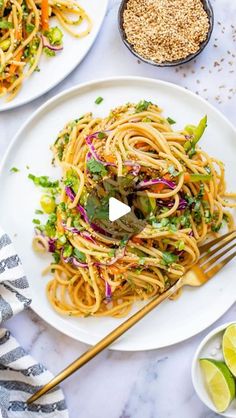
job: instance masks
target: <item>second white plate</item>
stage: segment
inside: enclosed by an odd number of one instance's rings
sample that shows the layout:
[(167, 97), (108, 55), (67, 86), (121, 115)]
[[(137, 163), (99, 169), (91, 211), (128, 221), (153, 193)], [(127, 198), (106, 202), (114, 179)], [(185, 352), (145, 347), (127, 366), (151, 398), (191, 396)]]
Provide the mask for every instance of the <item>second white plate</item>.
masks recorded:
[[(17, 96), (11, 102), (6, 102), (5, 98), (0, 98), (0, 112), (20, 106), (29, 102), (39, 97), (47, 92), (58, 84), (75, 69), (75, 68), (83, 59), (93, 44), (97, 36), (100, 29), (107, 10), (109, 0), (94, 0), (90, 1), (82, 0), (78, 0), (79, 4), (84, 8), (92, 20), (93, 26), (90, 34), (83, 38), (79, 39), (69, 35), (62, 27), (63, 35), (63, 50), (54, 57), (47, 57), (44, 53), (41, 57), (39, 64), (40, 71), (32, 74), (29, 78), (24, 80), (23, 85)], [(54, 18), (50, 21), (53, 26), (60, 26), (59, 22)]]
[[(177, 86), (159, 81), (141, 78), (128, 77), (97, 81), (78, 86), (55, 97), (40, 108), (30, 119), (16, 136), (8, 151), (0, 172), (1, 203), (0, 208), (0, 224), (12, 237), (23, 263), (33, 294), (33, 308), (43, 319), (62, 332), (78, 340), (91, 344), (95, 343), (123, 321), (112, 318), (91, 318), (79, 319), (59, 316), (50, 306), (45, 295), (46, 278), (41, 277), (41, 272), (50, 260), (35, 254), (31, 247), (33, 232), (32, 220), (35, 216), (34, 212), (38, 205), (41, 191), (37, 189), (27, 177), (29, 172), (38, 175), (60, 176), (60, 172), (51, 166), (52, 155), (49, 148), (56, 138), (59, 131), (65, 123), (80, 116), (86, 112), (91, 111), (97, 116), (106, 114), (114, 107), (130, 101), (137, 102), (144, 99), (157, 103), (165, 110), (165, 115), (177, 120), (177, 129), (189, 123), (197, 123), (204, 114), (208, 115), (208, 128), (200, 145), (212, 155), (224, 161), (226, 166), (228, 189), (235, 189), (236, 167), (236, 133), (232, 125), (215, 109), (197, 96)], [(176, 301), (167, 301), (150, 314), (115, 343), (111, 348), (122, 350), (145, 350), (163, 347), (185, 340), (206, 328), (219, 318), (236, 300), (235, 262), (232, 262), (212, 281), (200, 289), (185, 289), (182, 296)], [(99, 106), (94, 103), (99, 95), (105, 99)], [(21, 170), (17, 173), (10, 173), (10, 168), (15, 166)]]

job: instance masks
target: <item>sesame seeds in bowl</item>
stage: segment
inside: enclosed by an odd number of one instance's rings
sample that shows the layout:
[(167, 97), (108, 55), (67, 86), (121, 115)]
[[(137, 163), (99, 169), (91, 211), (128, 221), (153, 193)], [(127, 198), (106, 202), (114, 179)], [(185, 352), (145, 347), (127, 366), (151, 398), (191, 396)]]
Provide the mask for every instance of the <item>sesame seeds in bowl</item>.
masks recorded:
[(124, 43), (133, 54), (143, 61), (156, 66), (176, 66), (188, 62), (200, 54), (210, 40), (214, 22), (213, 11), (209, 0), (123, 0), (120, 7), (119, 14), (119, 27), (122, 39)]

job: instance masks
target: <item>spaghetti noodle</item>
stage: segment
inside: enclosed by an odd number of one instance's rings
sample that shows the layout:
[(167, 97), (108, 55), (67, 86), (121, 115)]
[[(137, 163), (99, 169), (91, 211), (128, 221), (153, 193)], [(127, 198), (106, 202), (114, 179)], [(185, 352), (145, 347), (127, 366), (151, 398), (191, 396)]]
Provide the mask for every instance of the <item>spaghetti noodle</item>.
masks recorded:
[[(142, 101), (136, 105), (130, 104), (114, 109), (105, 119), (95, 118), (89, 113), (67, 124), (60, 133), (52, 149), (54, 154), (54, 162), (62, 168), (63, 178), (61, 182), (52, 182), (46, 177), (29, 176), (35, 183), (48, 189), (41, 201), (41, 207), (50, 215), (44, 226), (38, 219), (34, 241), (35, 249), (52, 252), (55, 260), (48, 269), (54, 273), (47, 286), (48, 299), (54, 308), (61, 314), (82, 317), (91, 316), (109, 316), (120, 317), (126, 315), (135, 301), (148, 299), (164, 291), (199, 259), (199, 246), (212, 234), (217, 234), (225, 221), (229, 229), (233, 229), (233, 217), (225, 208), (236, 206), (233, 200), (236, 195), (226, 193), (224, 164), (200, 149), (197, 144), (204, 132), (207, 124), (207, 117), (203, 118), (197, 126), (187, 125), (182, 132), (176, 132), (172, 129), (173, 119), (164, 118), (159, 107), (148, 102)], [(88, 197), (91, 190), (96, 190), (99, 199), (105, 206), (110, 195), (116, 196), (116, 183), (118, 177), (133, 180), (136, 194), (133, 202), (138, 217), (146, 222), (145, 228), (135, 236), (118, 239), (106, 230), (106, 222), (98, 210), (95, 216), (88, 203)], [(109, 190), (103, 189), (101, 185), (108, 177), (112, 186)]]
[[(33, 72), (38, 70), (38, 66), (40, 58), (43, 52), (52, 57), (58, 51), (62, 49), (62, 39), (63, 35), (61, 31), (58, 27), (50, 27), (50, 18), (55, 16), (61, 25), (63, 29), (73, 36), (79, 38), (86, 36), (91, 30), (91, 21), (89, 17), (86, 13), (75, 0), (0, 0), (0, 96), (7, 96), (8, 101), (13, 99), (17, 94), (21, 87), (24, 80), (30, 76)], [(79, 32), (73, 29), (73, 26), (79, 26), (85, 22), (86, 26)]]

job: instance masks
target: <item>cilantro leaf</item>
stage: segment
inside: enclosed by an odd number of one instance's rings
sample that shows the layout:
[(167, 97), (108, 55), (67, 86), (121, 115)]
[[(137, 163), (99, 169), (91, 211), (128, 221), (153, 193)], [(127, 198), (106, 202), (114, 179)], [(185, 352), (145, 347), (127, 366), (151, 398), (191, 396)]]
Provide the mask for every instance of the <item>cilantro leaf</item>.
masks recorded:
[(89, 171), (93, 174), (98, 174), (102, 176), (102, 177), (106, 175), (107, 174), (107, 170), (103, 164), (93, 158), (91, 158), (91, 159), (87, 161), (87, 167)]
[(74, 248), (73, 254), (78, 261), (82, 262), (86, 262), (86, 258), (85, 254), (76, 248)]
[(162, 253), (162, 263), (167, 266), (168, 266), (174, 263), (178, 260), (178, 256), (170, 252), (165, 251), (165, 252)]
[(176, 121), (169, 117), (167, 117), (167, 120), (170, 125), (176, 124)]
[(151, 105), (152, 103), (150, 101), (142, 100), (136, 105), (135, 109), (136, 113), (142, 112), (147, 110), (150, 104)]

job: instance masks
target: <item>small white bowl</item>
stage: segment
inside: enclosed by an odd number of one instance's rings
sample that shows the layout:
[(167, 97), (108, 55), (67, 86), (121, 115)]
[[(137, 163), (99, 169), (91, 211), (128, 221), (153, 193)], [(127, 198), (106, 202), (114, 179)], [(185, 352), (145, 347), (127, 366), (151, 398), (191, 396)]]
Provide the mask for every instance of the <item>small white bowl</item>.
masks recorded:
[(216, 409), (206, 389), (202, 372), (200, 368), (199, 359), (202, 358), (211, 358), (217, 360), (224, 360), (223, 356), (222, 347), (222, 341), (224, 332), (227, 327), (232, 324), (235, 324), (235, 322), (230, 322), (220, 326), (209, 333), (203, 340), (198, 347), (194, 356), (192, 364), (192, 380), (194, 388), (198, 396), (201, 400), (208, 408), (222, 416), (229, 418), (236, 418), (236, 399), (232, 401), (228, 409), (223, 413), (219, 413)]

